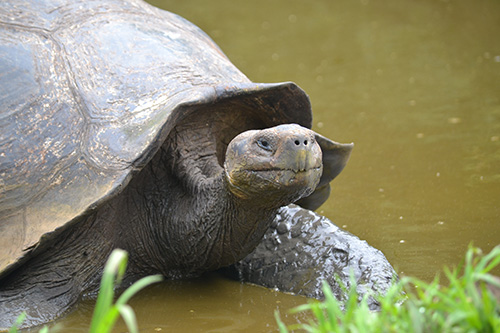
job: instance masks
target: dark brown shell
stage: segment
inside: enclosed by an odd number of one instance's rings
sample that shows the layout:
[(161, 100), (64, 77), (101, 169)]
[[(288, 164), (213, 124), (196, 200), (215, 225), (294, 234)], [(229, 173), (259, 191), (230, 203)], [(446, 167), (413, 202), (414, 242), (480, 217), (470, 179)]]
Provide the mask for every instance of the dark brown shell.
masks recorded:
[(140, 1), (127, 0), (77, 1), (72, 0), (32, 1), (0, 1), (0, 273), (20, 263), (44, 239), (50, 243), (51, 235), (90, 210), (97, 209), (102, 202), (119, 193), (133, 175), (151, 159), (178, 119), (187, 112), (202, 110), (202, 106), (213, 105), (230, 100), (236, 105), (263, 113), (270, 123), (294, 122), (310, 128), (311, 116), (309, 101), (305, 93), (292, 83), (272, 84), (254, 84), (231, 63), (209, 37), (192, 24), (174, 14), (160, 10)]

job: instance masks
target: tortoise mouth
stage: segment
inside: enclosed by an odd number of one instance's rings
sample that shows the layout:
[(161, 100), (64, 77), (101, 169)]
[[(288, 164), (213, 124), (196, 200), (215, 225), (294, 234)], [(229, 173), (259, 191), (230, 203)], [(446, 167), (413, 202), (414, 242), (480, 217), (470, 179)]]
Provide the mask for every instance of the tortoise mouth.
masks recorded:
[[(236, 176), (226, 172), (227, 178), (231, 185), (241, 190), (245, 189), (249, 190), (253, 187), (253, 190), (259, 190), (264, 193), (269, 190), (276, 190), (285, 192), (292, 191), (296, 191), (298, 187), (315, 189), (318, 183), (322, 173), (322, 166), (318, 167), (311, 168), (304, 170), (299, 170), (283, 168), (275, 168), (258, 170), (252, 169), (240, 170)], [(240, 180), (242, 179), (246, 180), (243, 182)], [(290, 189), (291, 186), (294, 190)]]
[(238, 197), (244, 199), (262, 200), (270, 204), (276, 200), (283, 204), (293, 202), (312, 193), (318, 184), (322, 173), (322, 166), (301, 170), (282, 168), (273, 168), (257, 170), (247, 169), (241, 170), (235, 174), (225, 171), (226, 178), (229, 183), (229, 190)]
[(253, 174), (260, 179), (265, 181), (279, 185), (285, 185), (285, 186), (298, 184), (299, 182), (302, 186), (309, 187), (316, 187), (322, 172), (322, 166), (305, 169), (279, 168), (274, 168), (258, 170), (246, 170)]
[(285, 168), (275, 167), (259, 169), (247, 169), (247, 171), (252, 172), (269, 172), (290, 171), (298, 174), (300, 173), (304, 173), (313, 170), (319, 170), (321, 169), (321, 165), (313, 167), (305, 168), (307, 167), (291, 168)]

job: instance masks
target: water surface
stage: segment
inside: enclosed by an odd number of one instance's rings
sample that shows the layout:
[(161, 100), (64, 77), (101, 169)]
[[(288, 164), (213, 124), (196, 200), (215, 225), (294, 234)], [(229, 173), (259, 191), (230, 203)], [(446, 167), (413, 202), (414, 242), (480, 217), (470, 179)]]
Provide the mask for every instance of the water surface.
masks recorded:
[[(314, 130), (340, 142), (354, 142), (356, 146), (349, 164), (335, 182), (331, 198), (319, 211), (337, 224), (382, 250), (400, 274), (412, 275), (430, 281), (443, 265), (453, 265), (459, 262), (471, 242), (487, 251), (500, 242), (500, 2), (492, 0), (461, 1), (407, 0), (370, 1), (340, 0), (307, 1), (297, 0), (218, 1), (164, 0), (153, 3), (189, 19), (208, 33), (236, 65), (255, 82), (295, 81), (310, 95), (314, 111)], [(166, 283), (149, 289), (133, 300), (132, 304), (138, 313), (141, 328), (146, 332), (162, 331), (221, 332), (251, 331), (258, 332), (277, 330), (272, 313), (277, 307), (282, 312), (305, 301), (301, 298), (211, 277), (205, 280)], [(91, 305), (87, 304), (67, 319), (76, 330), (88, 320)]]

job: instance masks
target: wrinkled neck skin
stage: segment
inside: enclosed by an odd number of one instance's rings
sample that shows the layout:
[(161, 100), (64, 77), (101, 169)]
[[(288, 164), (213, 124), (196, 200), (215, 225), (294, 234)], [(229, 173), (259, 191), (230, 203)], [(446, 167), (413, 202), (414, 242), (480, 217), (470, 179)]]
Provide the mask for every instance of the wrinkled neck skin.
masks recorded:
[[(232, 264), (241, 259), (255, 248), (270, 225), (278, 209), (280, 204), (262, 200), (258, 203), (250, 199), (241, 199), (232, 194), (222, 168), (218, 163), (214, 147), (210, 141), (198, 144), (188, 143), (192, 132), (179, 132), (168, 141), (170, 145), (162, 148), (148, 165), (126, 188), (127, 194), (121, 197), (126, 201), (119, 204), (118, 210), (124, 213), (123, 220), (133, 218), (122, 229), (123, 238), (118, 242), (118, 246), (130, 251), (130, 259), (129, 271), (136, 275), (160, 273), (169, 278), (179, 278), (192, 276)], [(189, 152), (179, 147), (189, 147)]]
[[(138, 269), (137, 273), (141, 275), (145, 272), (153, 273), (158, 272), (169, 278), (180, 278), (194, 276), (206, 271), (212, 270), (229, 265), (241, 259), (256, 247), (271, 223), (278, 208), (254, 207), (233, 197), (226, 189), (226, 180), (221, 176), (202, 187), (195, 196), (187, 195), (182, 190), (176, 189), (178, 197), (163, 200), (158, 196), (149, 201), (151, 208), (147, 214), (148, 218), (140, 222), (146, 226), (132, 235), (135, 239), (122, 247), (129, 250), (133, 264)], [(155, 210), (154, 205), (166, 208)], [(149, 254), (136, 257), (136, 253)], [(165, 210), (170, 213), (162, 215)]]

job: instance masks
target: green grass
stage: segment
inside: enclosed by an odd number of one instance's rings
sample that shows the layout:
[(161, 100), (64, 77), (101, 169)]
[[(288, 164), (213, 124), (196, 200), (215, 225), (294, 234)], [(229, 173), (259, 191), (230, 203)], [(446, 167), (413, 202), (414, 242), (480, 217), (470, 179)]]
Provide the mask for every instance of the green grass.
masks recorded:
[(100, 290), (97, 299), (90, 327), (90, 333), (105, 333), (111, 331), (120, 314), (127, 326), (128, 330), (132, 333), (138, 332), (137, 322), (134, 311), (127, 303), (132, 296), (150, 284), (161, 281), (163, 279), (161, 275), (154, 275), (145, 277), (137, 281), (125, 290), (113, 305), (115, 285), (119, 285), (125, 273), (128, 259), (128, 255), (125, 250), (115, 249), (111, 254), (106, 264), (101, 281)]
[[(119, 249), (115, 249), (111, 254), (105, 266), (93, 315), (89, 332), (92, 333), (106, 333), (111, 331), (119, 316), (121, 315), (130, 333), (136, 333), (138, 330), (135, 314), (131, 307), (127, 303), (131, 297), (147, 286), (160, 281), (164, 278), (160, 275), (154, 275), (145, 277), (137, 281), (125, 290), (118, 298), (114, 304), (114, 290), (121, 282), (125, 273), (128, 260), (128, 255), (126, 251)], [(15, 324), (11, 328), (8, 333), (17, 333), (19, 327), (27, 316), (23, 312), (17, 319)], [(43, 327), (38, 333), (45, 333), (49, 332), (48, 327)], [(53, 330), (59, 330), (58, 328)]]
[(381, 310), (377, 312), (369, 311), (366, 301), (367, 296), (359, 303), (355, 286), (348, 291), (348, 299), (343, 309), (333, 295), (328, 285), (324, 284), (323, 289), (325, 296), (325, 301), (311, 301), (307, 304), (292, 309), (291, 313), (304, 312), (311, 314), (314, 319), (307, 323), (297, 323), (287, 327), (276, 312), (276, 318), (281, 333), (291, 330), (300, 330), (310, 332), (412, 332), (500, 332), (500, 301), (495, 296), (492, 289), (500, 287), (500, 280), (489, 273), (500, 264), (500, 246), (498, 246), (484, 256), (478, 248), (470, 247), (462, 263), (453, 270), (444, 268), (447, 285), (442, 285), (439, 280), (439, 274), (430, 284), (415, 278), (405, 277), (393, 285), (384, 296), (375, 295), (381, 306)]

